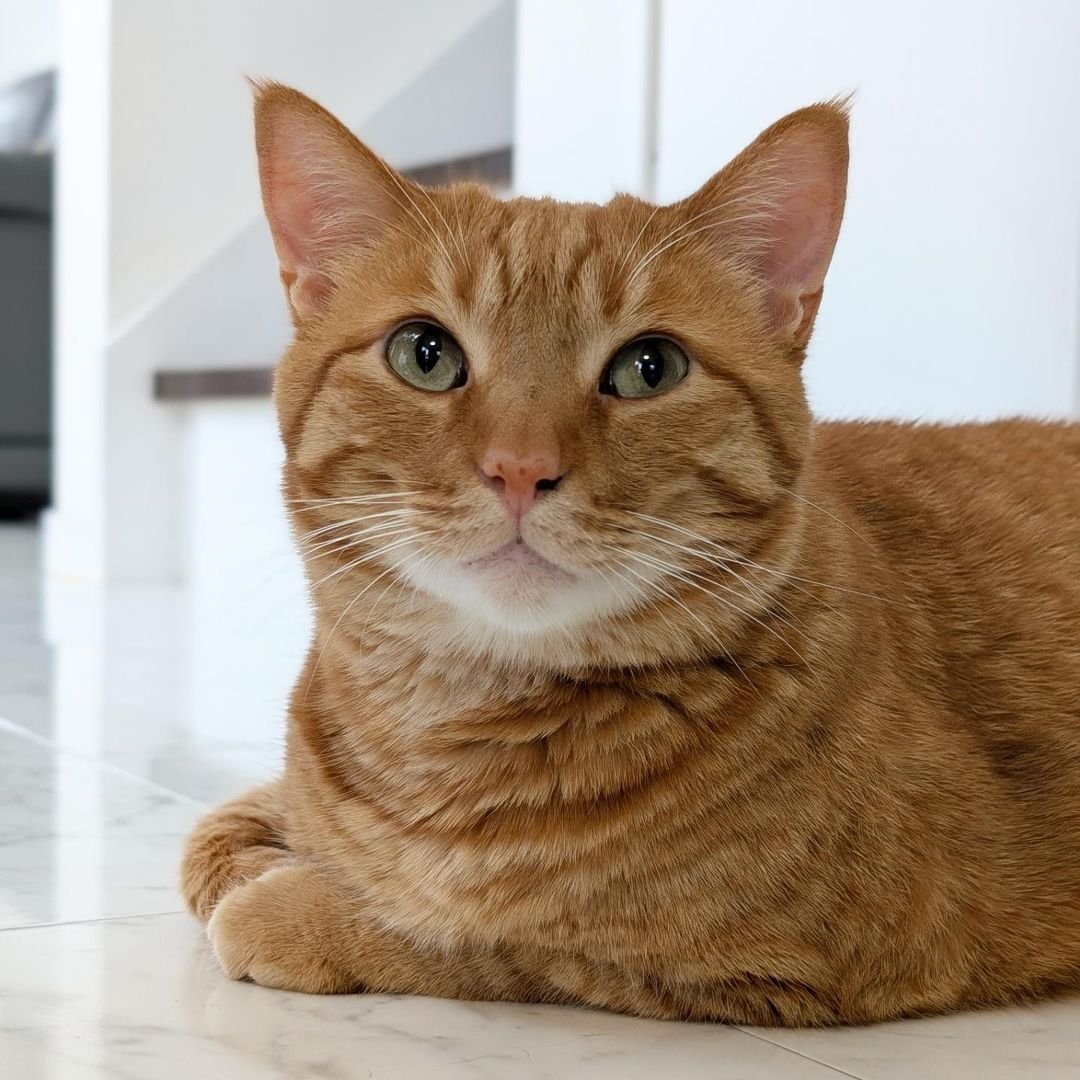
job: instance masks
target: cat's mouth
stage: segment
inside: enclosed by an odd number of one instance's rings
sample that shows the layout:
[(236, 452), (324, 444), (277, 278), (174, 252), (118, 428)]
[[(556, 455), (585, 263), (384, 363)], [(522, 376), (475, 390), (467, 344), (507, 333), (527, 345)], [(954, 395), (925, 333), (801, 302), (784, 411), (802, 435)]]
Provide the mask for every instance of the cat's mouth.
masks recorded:
[(611, 592), (610, 582), (562, 565), (543, 553), (523, 538), (519, 537), (482, 555), (463, 560), (440, 560), (438, 564), (422, 559), (406, 566), (406, 572), (413, 583), (473, 618), (479, 617), (485, 622), (500, 629), (527, 634), (565, 628), (584, 621), (616, 606), (618, 598)]
[(518, 538), (483, 556), (466, 561), (463, 565), (472, 571), (505, 579), (508, 585), (516, 581), (527, 581), (534, 586), (543, 583), (567, 585), (575, 580), (574, 576), (542, 555), (522, 539)]

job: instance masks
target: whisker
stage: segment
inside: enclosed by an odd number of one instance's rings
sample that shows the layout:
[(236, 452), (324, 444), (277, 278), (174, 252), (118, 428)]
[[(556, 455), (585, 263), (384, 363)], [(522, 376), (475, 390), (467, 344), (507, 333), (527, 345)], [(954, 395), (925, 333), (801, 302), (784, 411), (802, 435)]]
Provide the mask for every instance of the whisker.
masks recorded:
[[(738, 574), (730, 563), (715, 555), (641, 530), (615, 525), (621, 531), (671, 547), (696, 557), (709, 564), (734, 576), (749, 589), (753, 598), (762, 603), (770, 605), (776, 603), (776, 597), (762, 586)], [(724, 587), (732, 591), (730, 585)]]
[[(731, 562), (720, 564), (723, 571), (746, 589), (749, 597), (780, 613), (788, 625), (800, 632), (806, 628), (806, 623), (792, 609), (790, 604), (781, 600), (779, 590), (772, 591), (740, 571), (739, 564)], [(817, 597), (806, 589), (789, 581), (784, 583), (785, 587), (815, 599), (816, 603), (831, 611), (835, 612), (839, 609)]]
[(368, 535), (360, 536), (356, 539), (342, 538), (338, 547), (315, 553), (314, 558), (321, 558), (331, 556), (336, 557), (359, 547), (405, 535), (410, 532), (410, 525), (388, 524)]
[(615, 274), (624, 269), (630, 254), (640, 241), (647, 229), (661, 208), (661, 204), (657, 204), (654, 208), (631, 243), (626, 248), (623, 253), (622, 257), (615, 269)]
[(425, 493), (417, 491), (394, 491), (321, 499), (284, 499), (285, 505), (296, 505), (310, 507), (319, 507), (339, 505), (358, 504), (395, 498), (420, 495)]
[[(676, 595), (665, 589), (658, 583), (643, 576), (626, 563), (620, 562), (621, 568), (639, 578), (645, 585), (658, 591), (670, 601), (683, 610), (703, 628), (708, 636), (716, 643), (725, 659), (732, 663), (749, 684), (753, 686), (752, 682), (734, 657), (720, 639), (715, 628), (711, 627), (694, 612)], [(622, 554), (634, 554), (624, 550)]]
[(353, 560), (322, 577), (311, 586), (313, 590), (328, 581), (338, 576), (384, 555), (393, 550), (418, 538), (432, 534), (432, 529), (421, 532), (410, 531), (409, 535), (394, 541), (358, 558)]
[(427, 492), (419, 491), (394, 491), (321, 499), (285, 499), (284, 504), (313, 508), (318, 508), (339, 505), (361, 505), (371, 502), (384, 501), (390, 499), (424, 495)]
[[(408, 190), (392, 169), (387, 168), (384, 173), (396, 186), (405, 197), (419, 219), (427, 229), (432, 237), (439, 245), (449, 265), (453, 268), (454, 262), (448, 249), (428, 218), (424, 215), (417, 202), (413, 199)], [(406, 212), (410, 212), (408, 207), (401, 203), (392, 193), (388, 193)]]
[(781, 634), (763, 620), (730, 601), (693, 581), (681, 568), (654, 558), (643, 553), (624, 549), (624, 553), (658, 569), (666, 571), (668, 575), (701, 592), (746, 619), (757, 625), (774, 637), (799, 658), (809, 671), (811, 666), (804, 656)]
[(646, 256), (641, 259), (626, 281), (628, 285), (632, 284), (639, 274), (645, 270), (649, 264), (666, 251), (677, 244), (682, 243), (698, 234), (715, 229), (715, 223), (710, 223), (691, 230), (673, 238)]
[[(752, 196), (738, 196), (730, 198), (720, 205), (709, 207), (678, 224), (662, 236), (645, 252), (627, 279), (632, 282), (644, 262), (651, 261), (649, 257), (668, 241), (686, 231), (694, 222), (704, 218), (713, 218), (726, 213), (733, 207), (745, 202), (762, 206), (762, 211), (754, 212), (728, 219), (724, 224), (731, 225), (757, 219), (768, 220), (771, 216), (770, 210), (775, 211), (775, 204), (756, 193)], [(711, 222), (708, 228), (713, 228), (716, 222)], [(705, 231), (700, 229), (694, 232)]]
[[(639, 553), (653, 560), (660, 566), (672, 570), (677, 570), (695, 579), (706, 582), (737, 598), (749, 599), (737, 589), (714, 578), (660, 559), (656, 556)], [(772, 612), (775, 618), (797, 633), (803, 633), (805, 628), (798, 626), (785, 616)], [(750, 598), (766, 604), (771, 608), (773, 599), (768, 593), (754, 591)], [(753, 585), (749, 581), (744, 584)]]
[(805, 497), (793, 491), (781, 487), (780, 490), (789, 496), (819, 511), (846, 529), (872, 550), (876, 550), (874, 544), (865, 536), (842, 519), (825, 508)]
[[(718, 556), (636, 529), (620, 525), (613, 525), (618, 529), (636, 536), (669, 546), (695, 556), (705, 562), (729, 573), (749, 589), (753, 597), (763, 603), (772, 604), (776, 602), (775, 596), (762, 586), (738, 574), (730, 563)], [(705, 538), (686, 530), (682, 530), (690, 535), (707, 542)], [(659, 519), (648, 519), (660, 524), (665, 524)], [(634, 516), (643, 516), (631, 511)], [(676, 529), (674, 525), (667, 526)]]
[[(645, 251), (627, 278), (631, 281), (644, 261), (665, 242), (683, 232), (694, 222), (703, 217), (717, 214), (721, 208), (713, 207), (692, 216), (685, 221), (679, 223), (665, 233)], [(652, 221), (652, 215), (647, 221), (646, 226)], [(635, 245), (640, 237), (641, 233), (635, 241)]]
[[(317, 235), (319, 239), (326, 237), (334, 238), (340, 234), (342, 229), (350, 226), (355, 218), (366, 218), (377, 222), (380, 227), (397, 233), (420, 245), (423, 243), (422, 237), (418, 237), (399, 222), (387, 221), (384, 215), (377, 214), (354, 207), (335, 213), (328, 213), (321, 216)], [(308, 182), (313, 192), (318, 195), (332, 194), (335, 189), (335, 181), (320, 181), (309, 177)]]
[[(358, 635), (362, 638), (366, 633), (372, 616), (376, 608), (396, 581), (391, 580), (384, 588), (373, 603), (369, 607), (364, 623)], [(417, 569), (430, 564), (436, 558), (435, 553), (430, 552), (420, 557), (415, 564)]]
[[(725, 559), (743, 566), (748, 566), (767, 574), (775, 576), (790, 582), (802, 582), (811, 585), (903, 607), (913, 607), (906, 597), (903, 602), (879, 595), (832, 584), (797, 575), (758, 563), (689, 529), (659, 518), (633, 511), (626, 511), (631, 515), (667, 528), (700, 541), (718, 550)], [(707, 558), (705, 553), (697, 551), (698, 557)]]
[(390, 565), (365, 586), (357, 594), (343, 610), (334, 624), (319, 650), (305, 689), (304, 700), (306, 701), (323, 656), (335, 633), (349, 612), (368, 590), (389, 573), (399, 568), (398, 565)]
[[(810, 597), (814, 594), (789, 580), (789, 576), (779, 571), (775, 571), (749, 560), (743, 560), (736, 553), (726, 557), (716, 555), (661, 537), (620, 526), (615, 526), (621, 530), (684, 552), (739, 578), (748, 584), (747, 579), (736, 573), (735, 565), (749, 566), (785, 580), (787, 586)], [(761, 586), (757, 586), (757, 599), (772, 600), (771, 594)], [(676, 526), (668, 524), (669, 528), (676, 529), (711, 544), (708, 540), (689, 530), (683, 530)]]
[(455, 198), (452, 204), (454, 212), (454, 216), (457, 227), (457, 232), (459, 243), (459, 250), (461, 250), (463, 258), (463, 268), (468, 269), (471, 265), (466, 246), (465, 248), (463, 221), (459, 201)]
[(366, 541), (397, 535), (407, 531), (409, 525), (399, 522), (386, 522), (343, 537), (335, 537), (303, 550), (303, 554), (319, 558), (339, 554)]
[[(649, 594), (648, 589), (640, 589), (618, 569), (624, 564), (618, 562), (618, 565), (609, 565), (607, 569), (619, 579), (631, 592), (643, 594), (644, 606), (655, 608), (666, 626), (673, 632), (674, 636), (678, 637), (678, 628), (667, 612), (660, 608), (655, 598)], [(673, 672), (678, 669), (674, 661), (662, 657), (661, 664)], [(598, 566), (594, 567), (611, 587), (611, 582), (604, 568)]]
[(388, 518), (401, 519), (417, 512), (409, 508), (402, 508), (393, 510), (378, 512), (324, 525), (310, 531), (300, 536), (298, 541), (302, 544), (320, 535), (340, 529), (370, 521)]
[(455, 235), (441, 210), (427, 189), (424, 185), (418, 185), (419, 190), (427, 199), (429, 203), (439, 217), (446, 229), (447, 233), (455, 243), (462, 258), (463, 264), (467, 261), (467, 257), (459, 236)]

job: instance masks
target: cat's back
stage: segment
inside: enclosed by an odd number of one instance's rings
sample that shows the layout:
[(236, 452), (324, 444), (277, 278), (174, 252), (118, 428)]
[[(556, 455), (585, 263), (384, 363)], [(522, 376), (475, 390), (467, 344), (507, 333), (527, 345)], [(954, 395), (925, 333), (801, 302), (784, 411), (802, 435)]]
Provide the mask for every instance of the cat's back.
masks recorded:
[(1080, 424), (1007, 420), (983, 424), (828, 423), (817, 428), (812, 498), (841, 518), (849, 528), (849, 562), (860, 590), (891, 599), (885, 610), (909, 685), (921, 700), (937, 704), (982, 739), (994, 733), (991, 755), (1011, 763), (1025, 758), (1016, 747), (1041, 744), (1051, 729), (1065, 742), (1076, 761), (1067, 786), (1074, 796), (1080, 793)]
[(896, 554), (928, 559), (946, 549), (980, 551), (988, 558), (1011, 551), (1019, 541), (1031, 542), (1026, 555), (1031, 566), (1045, 567), (1072, 560), (1080, 570), (1080, 424), (1010, 419), (987, 423), (950, 425), (885, 422), (836, 422), (817, 425), (814, 448), (814, 486), (822, 485), (854, 518), (871, 541)]

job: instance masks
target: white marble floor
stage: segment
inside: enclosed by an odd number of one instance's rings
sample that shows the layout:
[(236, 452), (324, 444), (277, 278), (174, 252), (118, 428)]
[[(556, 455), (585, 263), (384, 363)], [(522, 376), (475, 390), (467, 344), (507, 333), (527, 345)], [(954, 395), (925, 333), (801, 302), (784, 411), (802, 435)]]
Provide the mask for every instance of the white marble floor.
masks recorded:
[(1080, 1001), (851, 1030), (785, 1032), (646, 1022), (591, 1011), (387, 997), (313, 998), (227, 982), (216, 969), (194, 922), (182, 913), (175, 884), (179, 844), (192, 822), (210, 804), (273, 772), (279, 756), (283, 700), (307, 632), (293, 572), (255, 574), (252, 585), (203, 595), (120, 589), (100, 598), (52, 590), (44, 607), (40, 601), (35, 529), (0, 527), (0, 1077), (18, 1080), (337, 1078), (522, 1078), (753, 1077), (987, 1080), (1080, 1077)]

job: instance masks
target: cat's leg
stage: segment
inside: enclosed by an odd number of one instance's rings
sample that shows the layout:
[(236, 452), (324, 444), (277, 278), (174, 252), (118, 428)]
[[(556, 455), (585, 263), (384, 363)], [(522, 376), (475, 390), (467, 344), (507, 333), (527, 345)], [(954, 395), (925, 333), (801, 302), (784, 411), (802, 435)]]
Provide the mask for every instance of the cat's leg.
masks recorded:
[(310, 863), (294, 858), (227, 894), (214, 911), (206, 930), (217, 958), (231, 979), (249, 979), (267, 987), (313, 993), (389, 992), (474, 1000), (504, 1000), (586, 1005), (650, 1018), (706, 1020), (788, 1026), (832, 1024), (843, 1018), (834, 1003), (805, 986), (766, 979), (742, 979), (712, 983), (674, 984), (600, 960), (542, 949), (522, 950), (465, 947), (447, 950), (422, 947), (364, 917), (362, 901), (346, 893)]
[(279, 782), (273, 782), (256, 788), (244, 795), (221, 806), (202, 819), (187, 841), (181, 868), (181, 890), (189, 910), (205, 924), (224, 895), (274, 867), (289, 861), (293, 856), (284, 843), (284, 821)]
[(287, 849), (284, 842), (285, 825), (279, 785), (273, 782), (219, 807), (201, 821), (188, 840), (182, 864), (182, 890), (188, 908), (204, 923), (215, 953), (229, 977), (249, 979), (271, 987), (319, 993), (338, 993), (364, 990), (409, 993), (482, 1000), (570, 1002), (575, 998), (541, 976), (542, 965), (494, 951), (444, 952), (423, 949), (366, 921), (358, 904), (342, 894), (327, 878)]
[(712, 982), (674, 983), (583, 956), (542, 949), (522, 950), (465, 947), (449, 950), (424, 948), (364, 916), (362, 900), (348, 894), (309, 862), (294, 858), (231, 891), (220, 901), (206, 929), (218, 961), (232, 979), (249, 979), (267, 987), (313, 993), (389, 992), (464, 999), (577, 1004), (659, 1019), (706, 1020), (776, 1026), (817, 1026), (871, 1018), (857, 1014), (846, 1015), (831, 995), (802, 984), (749, 976)]
[(827, 986), (815, 987), (785, 979), (736, 975), (689, 981), (676, 977), (665, 979), (638, 969), (632, 970), (613, 963), (575, 956), (549, 957), (545, 964), (545, 978), (568, 1000), (624, 1013), (658, 1019), (701, 1021), (781, 1027), (819, 1027), (847, 1021), (862, 1022), (876, 1017), (853, 1013), (845, 1014), (837, 997)]
[(420, 947), (406, 938), (381, 927), (363, 915), (362, 901), (346, 893), (310, 863), (296, 858), (231, 891), (220, 901), (207, 926), (207, 936), (226, 974), (235, 979), (249, 979), (267, 987), (313, 993), (392, 992), (477, 1000), (566, 1001), (569, 997), (553, 989), (534, 967), (504, 951), (460, 949), (448, 951)]

